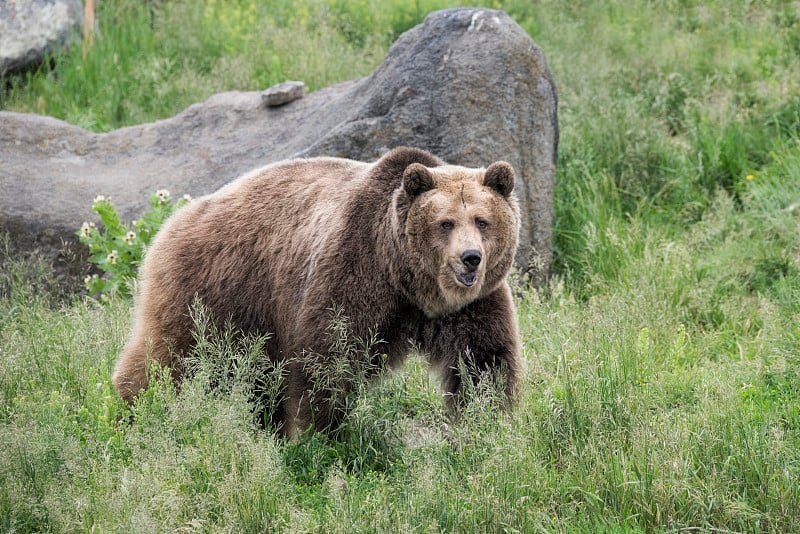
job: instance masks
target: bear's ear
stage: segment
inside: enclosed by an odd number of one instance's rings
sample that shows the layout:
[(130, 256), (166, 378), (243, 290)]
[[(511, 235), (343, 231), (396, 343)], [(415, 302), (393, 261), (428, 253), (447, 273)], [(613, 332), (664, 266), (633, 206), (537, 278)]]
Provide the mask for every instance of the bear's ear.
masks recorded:
[(515, 173), (511, 165), (503, 161), (492, 163), (487, 169), (483, 178), (483, 185), (495, 190), (504, 197), (508, 197), (513, 190), (515, 185)]
[(406, 167), (403, 176), (403, 188), (408, 195), (413, 197), (435, 188), (433, 177), (429, 170), (423, 165), (419, 163), (412, 163)]

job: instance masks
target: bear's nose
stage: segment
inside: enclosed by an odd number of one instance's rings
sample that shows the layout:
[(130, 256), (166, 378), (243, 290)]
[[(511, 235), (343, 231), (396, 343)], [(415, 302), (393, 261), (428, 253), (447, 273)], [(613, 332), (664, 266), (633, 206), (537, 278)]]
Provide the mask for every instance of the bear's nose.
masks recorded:
[(462, 253), (461, 257), (461, 261), (467, 268), (471, 272), (475, 271), (478, 267), (481, 261), (481, 252), (478, 250), (467, 250)]

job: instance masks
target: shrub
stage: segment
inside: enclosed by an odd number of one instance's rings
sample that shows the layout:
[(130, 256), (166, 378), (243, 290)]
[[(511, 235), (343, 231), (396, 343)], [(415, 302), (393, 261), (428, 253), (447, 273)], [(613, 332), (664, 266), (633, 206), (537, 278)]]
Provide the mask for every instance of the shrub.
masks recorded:
[(131, 283), (136, 275), (136, 269), (142, 259), (145, 250), (164, 221), (176, 210), (192, 200), (187, 194), (177, 201), (172, 200), (168, 191), (161, 189), (152, 194), (150, 198), (151, 210), (140, 219), (132, 221), (130, 225), (126, 225), (120, 220), (118, 212), (109, 198), (98, 196), (93, 203), (92, 210), (99, 215), (103, 228), (99, 228), (93, 223), (85, 221), (77, 233), (81, 242), (87, 245), (91, 254), (89, 261), (105, 273), (104, 275), (95, 274), (87, 275), (84, 282), (89, 294), (102, 296), (115, 293), (128, 297), (132, 294)]

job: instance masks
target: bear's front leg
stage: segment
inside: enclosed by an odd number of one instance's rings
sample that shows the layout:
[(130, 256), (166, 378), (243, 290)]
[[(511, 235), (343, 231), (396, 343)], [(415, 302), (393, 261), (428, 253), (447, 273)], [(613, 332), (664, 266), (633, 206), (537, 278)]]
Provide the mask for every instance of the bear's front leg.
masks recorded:
[(504, 402), (509, 407), (514, 404), (519, 393), (522, 369), (519, 337), (516, 313), (509, 286), (504, 282), (497, 290), (454, 313), (431, 322), (425, 326), (422, 337), (422, 348), (428, 355), (430, 363), (441, 372), (443, 389), (451, 412), (457, 413), (465, 401), (465, 393), (474, 390), (481, 380), (490, 379), (500, 387)]

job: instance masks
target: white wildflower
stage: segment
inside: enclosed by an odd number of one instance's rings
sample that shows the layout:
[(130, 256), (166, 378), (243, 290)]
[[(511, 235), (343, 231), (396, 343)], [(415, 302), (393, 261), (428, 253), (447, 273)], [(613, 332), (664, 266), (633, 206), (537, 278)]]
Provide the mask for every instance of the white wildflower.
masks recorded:
[(117, 262), (119, 255), (117, 250), (112, 250), (107, 256), (107, 260), (110, 264), (115, 265)]
[(132, 231), (129, 231), (124, 238), (124, 242), (129, 245), (132, 245), (136, 238), (136, 233)]
[(191, 202), (193, 200), (190, 194), (184, 194), (182, 198), (183, 200), (187, 202)]
[(168, 200), (170, 196), (170, 194), (168, 190), (164, 189), (161, 189), (156, 191), (156, 193), (155, 193), (158, 198), (160, 203), (165, 204)]
[(85, 222), (81, 225), (80, 232), (80, 238), (88, 238), (91, 231), (94, 227), (94, 223), (91, 223)]

